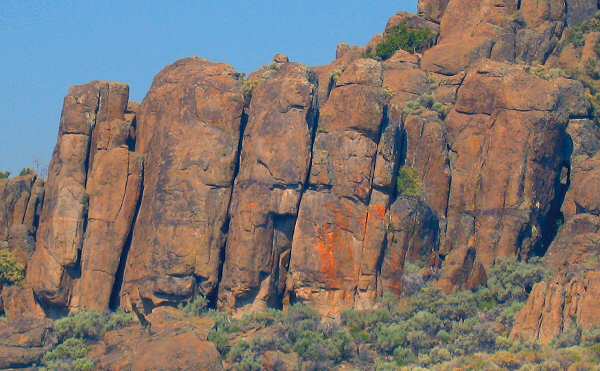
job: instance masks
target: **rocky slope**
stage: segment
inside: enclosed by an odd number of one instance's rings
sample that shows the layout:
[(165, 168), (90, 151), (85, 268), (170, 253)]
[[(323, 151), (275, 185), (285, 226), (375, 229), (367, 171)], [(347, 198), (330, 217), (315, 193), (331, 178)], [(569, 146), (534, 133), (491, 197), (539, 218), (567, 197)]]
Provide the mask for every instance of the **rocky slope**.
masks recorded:
[[(325, 316), (336, 317), (347, 308), (372, 308), (381, 296), (406, 293), (403, 275), (406, 264), (418, 264), (443, 292), (476, 288), (486, 282), (490, 270), (499, 260), (542, 257), (555, 274), (551, 280), (536, 285), (512, 332), (514, 337), (547, 343), (572, 326), (591, 328), (600, 324), (597, 314), (600, 266), (600, 192), (600, 134), (595, 107), (599, 34), (590, 25), (599, 3), (585, 0), (421, 1), (418, 16), (402, 13), (391, 18), (385, 31), (364, 48), (339, 45), (336, 60), (327, 66), (310, 68), (278, 55), (270, 65), (245, 78), (230, 66), (193, 58), (178, 61), (159, 72), (142, 104), (128, 101), (128, 85), (111, 82), (95, 82), (71, 88), (64, 102), (58, 138), (46, 183), (33, 176), (0, 181), (0, 242), (28, 265), (25, 282), (2, 290), (2, 308), (10, 320), (56, 317), (84, 310), (137, 309), (149, 314), (165, 306), (175, 306), (199, 295), (207, 297), (212, 307), (240, 314), (304, 302)], [(435, 41), (418, 50), (398, 50), (388, 58), (369, 58), (396, 34), (399, 26), (426, 31)]]

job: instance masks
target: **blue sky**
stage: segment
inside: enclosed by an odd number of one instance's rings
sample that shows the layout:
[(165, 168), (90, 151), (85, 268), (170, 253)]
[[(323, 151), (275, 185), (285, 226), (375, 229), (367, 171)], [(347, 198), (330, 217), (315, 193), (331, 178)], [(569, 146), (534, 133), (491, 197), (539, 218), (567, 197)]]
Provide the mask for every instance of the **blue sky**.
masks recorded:
[(63, 98), (69, 86), (95, 80), (115, 80), (130, 84), (131, 99), (141, 101), (146, 93), (154, 76), (166, 65), (186, 56), (198, 56), (231, 64), (241, 72), (250, 72), (271, 61), (273, 55), (281, 51), (293, 60), (311, 65), (327, 64), (334, 58), (336, 45), (341, 42), (360, 45), (366, 44), (373, 35), (382, 31), (388, 18), (399, 10), (415, 12), (417, 0), (173, 0), (1, 0), (0, 15), (0, 45), (2, 52), (0, 59), (0, 169), (18, 173), (20, 169), (38, 162), (44, 167), (48, 164), (55, 144)]

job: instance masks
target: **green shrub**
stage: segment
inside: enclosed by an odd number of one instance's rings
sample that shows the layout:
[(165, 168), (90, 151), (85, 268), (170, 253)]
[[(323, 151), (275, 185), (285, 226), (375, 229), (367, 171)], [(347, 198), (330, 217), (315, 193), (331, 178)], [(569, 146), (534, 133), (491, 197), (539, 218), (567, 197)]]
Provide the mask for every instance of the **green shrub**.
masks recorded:
[(73, 338), (88, 339), (92, 340), (101, 338), (105, 332), (122, 328), (130, 325), (133, 321), (133, 317), (129, 314), (119, 311), (112, 315), (89, 311), (83, 311), (55, 321), (55, 329), (60, 339)]
[(540, 259), (534, 258), (528, 263), (508, 259), (499, 261), (491, 269), (487, 285), (492, 294), (494, 294), (499, 302), (525, 301), (529, 293), (535, 284), (542, 281), (546, 277), (547, 271), (543, 266)]
[(87, 358), (89, 347), (85, 341), (85, 340), (78, 338), (68, 338), (52, 350), (43, 355), (43, 363), (50, 369), (90, 370), (94, 369), (94, 363)]
[(374, 49), (367, 52), (367, 57), (383, 60), (389, 59), (397, 51), (401, 49), (410, 52), (420, 52), (434, 44), (436, 37), (436, 33), (427, 28), (414, 28), (410, 27), (405, 23), (401, 23), (385, 33), (381, 42)]
[(435, 99), (431, 93), (425, 93), (418, 97), (417, 99), (407, 102), (403, 110), (403, 115), (416, 115), (421, 114), (424, 110), (428, 110), (433, 111), (437, 113), (440, 119), (445, 119), (447, 115), (451, 108), (450, 106), (437, 101)]
[(579, 24), (569, 28), (566, 40), (569, 43), (577, 47), (584, 46), (585, 42), (586, 35), (592, 32), (600, 32), (600, 13), (597, 13), (594, 17)]
[(0, 249), (0, 285), (11, 285), (20, 283), (24, 279), (25, 275), (25, 267), (17, 261), (13, 253), (7, 249)]
[(416, 169), (409, 167), (402, 167), (399, 171), (397, 182), (397, 187), (399, 195), (409, 197), (420, 197), (422, 194), (422, 183), (419, 175)]
[(10, 176), (10, 172), (8, 171), (0, 171), (0, 179), (8, 179)]
[(33, 169), (29, 168), (24, 168), (20, 171), (19, 176), (31, 175), (35, 173)]
[(201, 295), (197, 295), (197, 296), (179, 305), (179, 309), (188, 315), (193, 316), (199, 316), (206, 312), (208, 308), (208, 301), (205, 296)]

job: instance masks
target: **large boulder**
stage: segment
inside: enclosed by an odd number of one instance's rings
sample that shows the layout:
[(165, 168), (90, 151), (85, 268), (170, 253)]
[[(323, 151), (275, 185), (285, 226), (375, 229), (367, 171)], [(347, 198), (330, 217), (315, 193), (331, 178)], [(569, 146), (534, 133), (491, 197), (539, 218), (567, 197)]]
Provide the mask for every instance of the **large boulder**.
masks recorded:
[(139, 149), (145, 156), (143, 197), (126, 266), (122, 295), (129, 296), (132, 302), (143, 300), (148, 309), (162, 304), (182, 301), (197, 294), (212, 295), (218, 284), (227, 224), (227, 215), (237, 162), (242, 124), (245, 119), (241, 76), (228, 65), (212, 63), (198, 58), (191, 58), (178, 61), (164, 69), (156, 78), (139, 111)]
[(209, 321), (187, 317), (182, 313), (172, 308), (165, 308), (165, 310), (158, 310), (147, 318), (152, 324), (151, 334), (140, 326), (130, 327), (109, 332), (97, 343), (93, 344), (88, 355), (98, 369), (159, 370), (188, 370), (192, 369), (216, 371), (223, 370), (221, 359), (216, 347), (213, 343), (206, 341), (206, 337), (213, 324)]
[(239, 310), (246, 306), (257, 309), (281, 305), (296, 218), (310, 163), (312, 139), (316, 122), (316, 81), (307, 68), (297, 64), (286, 63), (277, 68), (276, 72), (253, 88), (248, 121), (244, 134), (239, 173), (236, 179), (230, 210), (230, 219), (223, 271), (219, 292), (220, 301), (224, 307)]

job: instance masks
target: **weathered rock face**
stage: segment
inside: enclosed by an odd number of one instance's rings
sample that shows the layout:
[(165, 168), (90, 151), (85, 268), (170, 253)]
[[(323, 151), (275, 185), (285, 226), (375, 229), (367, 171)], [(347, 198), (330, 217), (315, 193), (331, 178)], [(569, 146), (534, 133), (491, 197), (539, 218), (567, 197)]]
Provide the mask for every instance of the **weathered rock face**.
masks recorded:
[(439, 236), (439, 222), (435, 213), (423, 202), (417, 199), (400, 197), (392, 205), (387, 216), (387, 227), (386, 244), (382, 253), (379, 289), (379, 294), (388, 293), (400, 295), (405, 291), (403, 278), (405, 263), (412, 263), (418, 266), (428, 266), (431, 262), (431, 258), (436, 256)]
[[(485, 62), (466, 75), (464, 84), (459, 90), (456, 106), (446, 119), (452, 176), (448, 205), (447, 222), (441, 253), (446, 257), (440, 286), (447, 289), (464, 283), (468, 287), (477, 286), (485, 277), (485, 271), (496, 259), (515, 255), (528, 256), (536, 249), (544, 249), (545, 238), (553, 233), (550, 221), (566, 190), (565, 184), (561, 183), (561, 174), (568, 169), (567, 137), (565, 131), (569, 115), (586, 115), (587, 107), (585, 101), (569, 98), (583, 94), (581, 85), (572, 80), (562, 79), (548, 81), (535, 77), (519, 67)], [(532, 94), (513, 94), (521, 87)]]
[(538, 284), (530, 295), (526, 305), (518, 315), (512, 332), (512, 336), (532, 341), (538, 341), (545, 344), (550, 343), (553, 339), (576, 326), (585, 330), (599, 326), (600, 322), (597, 310), (599, 304), (598, 293), (600, 286), (600, 218), (598, 214), (598, 175), (600, 171), (598, 156), (600, 145), (600, 138), (597, 124), (589, 120), (571, 120), (567, 129), (572, 145), (570, 177), (570, 186), (562, 206), (564, 223), (549, 248), (543, 262), (554, 274), (552, 279)]
[(451, 0), (446, 2), (438, 1), (421, 1), (419, 7), (422, 14), (427, 18), (435, 21), (440, 18), (440, 39), (438, 45), (426, 52), (423, 58), (423, 66), (425, 70), (451, 75), (463, 70), (477, 60), (483, 58), (509, 62), (544, 63), (557, 47), (566, 25), (573, 25), (593, 16), (599, 9), (598, 2), (591, 0), (550, 1), (522, 0), (485, 1), (475, 0)]
[(135, 135), (134, 114), (127, 113), (128, 87), (124, 84), (101, 82), (95, 82), (72, 88), (64, 103), (58, 141), (50, 167), (36, 250), (27, 273), (27, 286), (32, 287), (38, 301), (59, 310), (80, 308), (102, 310), (107, 309), (120, 259), (121, 253), (125, 247), (136, 208), (141, 181), (141, 159), (131, 152)]
[(222, 279), (219, 293), (220, 299), (225, 307), (238, 309), (246, 305), (262, 308), (280, 305), (289, 261), (293, 232), (301, 195), (305, 184), (310, 163), (312, 139), (316, 122), (316, 85), (308, 68), (295, 64), (283, 64), (278, 70), (253, 90), (248, 121), (244, 134), (239, 173), (236, 180), (230, 208), (230, 218)]
[(142, 300), (151, 306), (186, 299), (198, 292), (210, 296), (217, 287), (224, 243), (227, 215), (237, 161), (244, 106), (240, 76), (227, 65), (210, 63), (197, 58), (181, 60), (165, 69), (155, 79), (153, 85), (140, 110), (140, 125), (139, 148), (145, 154), (144, 186), (141, 210), (135, 228), (131, 250), (128, 255), (123, 294), (129, 296), (133, 302)]
[(161, 308), (148, 317), (152, 324), (152, 336), (139, 326), (131, 327), (109, 332), (97, 344), (93, 345), (88, 357), (93, 360), (97, 369), (160, 370), (168, 369), (177, 370), (187, 370), (191, 369), (217, 371), (223, 369), (220, 356), (214, 344), (205, 340), (213, 324), (206, 322), (206, 319), (195, 319), (187, 317), (182, 313), (172, 308)]
[(44, 181), (36, 175), (26, 175), (7, 180), (0, 180), (0, 248), (6, 248), (13, 252), (21, 264), (26, 265), (35, 248), (35, 241), (37, 228), (44, 196)]
[(9, 322), (0, 321), (0, 369), (22, 368), (30, 366), (40, 361), (44, 353), (51, 349), (56, 343), (58, 339), (54, 334), (51, 320), (39, 320), (23, 319)]
[(594, 122), (590, 120), (572, 120), (569, 124), (567, 131), (571, 139), (573, 148), (572, 147), (570, 178), (570, 185), (562, 209), (566, 219), (576, 214), (585, 213), (600, 215), (600, 195), (597, 187), (600, 182), (600, 127)]
[[(36, 175), (18, 176), (12, 179), (0, 180), (0, 249), (6, 249), (13, 254), (18, 263), (26, 267), (35, 248), (36, 236), (44, 194), (44, 181)], [(0, 283), (0, 312), (4, 312), (4, 299), (2, 283)]]
[(600, 272), (588, 272), (579, 277), (569, 279), (561, 275), (550, 281), (537, 284), (530, 295), (526, 305), (517, 316), (515, 325), (512, 331), (512, 336), (521, 339), (531, 341), (538, 341), (543, 344), (548, 344), (555, 338), (575, 326), (585, 330), (590, 330), (600, 324), (600, 319), (597, 314), (597, 309), (600, 304), (598, 293), (600, 289)]
[(421, 0), (418, 4), (418, 11), (419, 15), (429, 20), (434, 22), (439, 23), (447, 6), (448, 6), (449, 0)]
[[(72, 88), (65, 100), (59, 135), (46, 186), (34, 176), (0, 182), (0, 247), (10, 247), (24, 263), (36, 244), (23, 288), (4, 289), (2, 304), (10, 320), (17, 320), (23, 312), (35, 318), (80, 310), (102, 310), (140, 304), (154, 316), (197, 295), (207, 296), (212, 306), (231, 311), (252, 311), (304, 301), (328, 316), (349, 308), (367, 308), (383, 293), (406, 294), (407, 262), (429, 271), (443, 290), (478, 287), (498, 259), (544, 255), (547, 266), (557, 272), (553, 279), (538, 286), (516, 323), (515, 336), (547, 342), (576, 321), (583, 326), (593, 326), (600, 237), (600, 133), (582, 83), (547, 69), (568, 66), (574, 77), (599, 60), (595, 50), (600, 33), (587, 34), (583, 47), (569, 44), (565, 30), (598, 11), (597, 1), (425, 0), (419, 2), (420, 17), (399, 12), (389, 20), (385, 30), (365, 47), (339, 46), (333, 63), (311, 69), (278, 54), (272, 63), (245, 79), (229, 66), (190, 57), (167, 67), (157, 77), (142, 105), (128, 101), (127, 85), (99, 81)], [(95, 354), (104, 367), (149, 368), (162, 354), (160, 348), (180, 351), (157, 337), (138, 341), (122, 333), (106, 338)], [(421, 54), (400, 50), (384, 61), (364, 57), (401, 23), (413, 28), (426, 28), (438, 35), (436, 45)], [(186, 352), (207, 347), (203, 336), (169, 332), (170, 341), (192, 344)], [(220, 361), (208, 347), (206, 360), (191, 356), (186, 362), (197, 367), (207, 363), (219, 369)], [(133, 356), (120, 363), (106, 350), (112, 347)], [(408, 180), (414, 183), (409, 193), (396, 184)], [(43, 211), (38, 212), (45, 192)]]
[(360, 59), (351, 64), (341, 75), (326, 103), (321, 107), (318, 131), (313, 150), (313, 157), (308, 189), (303, 195), (293, 240), (288, 287), (293, 299), (311, 303), (325, 312), (333, 312), (353, 304), (363, 254), (365, 230), (379, 144), (388, 122), (384, 111), (385, 103), (382, 86), (382, 65), (374, 60)]

